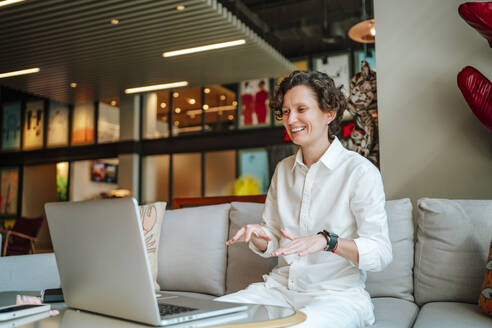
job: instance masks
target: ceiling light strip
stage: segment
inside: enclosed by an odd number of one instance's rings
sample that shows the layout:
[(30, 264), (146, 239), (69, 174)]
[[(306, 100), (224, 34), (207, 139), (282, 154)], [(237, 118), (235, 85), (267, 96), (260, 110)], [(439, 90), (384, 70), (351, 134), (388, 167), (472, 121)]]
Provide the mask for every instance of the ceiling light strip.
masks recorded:
[(173, 51), (165, 52), (163, 53), (163, 57), (169, 57), (182, 55), (200, 52), (213, 50), (223, 48), (241, 45), (246, 43), (246, 39), (239, 39), (241, 40), (237, 40), (226, 42), (220, 43), (207, 45), (196, 47), (184, 49)]
[(12, 4), (24, 1), (25, 0), (3, 0), (5, 1), (0, 1), (0, 7), (6, 6)]
[(4, 73), (0, 73), (0, 78), (5, 78), (9, 77), (22, 75), (36, 73), (40, 71), (40, 69), (38, 68), (30, 68), (32, 69), (28, 69), (16, 71)]
[(179, 81), (181, 82), (177, 82), (162, 84), (148, 86), (140, 87), (125, 89), (125, 93), (127, 94), (140, 93), (144, 92), (160, 90), (167, 89), (171, 88), (184, 87), (188, 85), (188, 81)]

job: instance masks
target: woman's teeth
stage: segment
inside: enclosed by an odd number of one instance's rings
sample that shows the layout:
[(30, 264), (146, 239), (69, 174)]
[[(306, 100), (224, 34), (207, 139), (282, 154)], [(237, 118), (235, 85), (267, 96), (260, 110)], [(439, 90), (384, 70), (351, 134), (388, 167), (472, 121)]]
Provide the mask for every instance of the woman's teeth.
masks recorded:
[(291, 130), (291, 131), (295, 133), (298, 132), (299, 132), (305, 129), (305, 127), (298, 127), (300, 128), (295, 128)]

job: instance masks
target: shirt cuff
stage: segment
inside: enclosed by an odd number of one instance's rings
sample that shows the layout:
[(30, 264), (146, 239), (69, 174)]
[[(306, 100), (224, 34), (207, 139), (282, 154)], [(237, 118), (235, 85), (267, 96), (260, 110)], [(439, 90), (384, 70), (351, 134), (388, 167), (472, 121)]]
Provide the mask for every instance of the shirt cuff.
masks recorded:
[(359, 257), (358, 266), (360, 270), (368, 271), (376, 269), (377, 265), (376, 261), (375, 261), (374, 257), (377, 256), (377, 252), (375, 252), (374, 245), (373, 241), (362, 238), (358, 238), (354, 240), (358, 250)]

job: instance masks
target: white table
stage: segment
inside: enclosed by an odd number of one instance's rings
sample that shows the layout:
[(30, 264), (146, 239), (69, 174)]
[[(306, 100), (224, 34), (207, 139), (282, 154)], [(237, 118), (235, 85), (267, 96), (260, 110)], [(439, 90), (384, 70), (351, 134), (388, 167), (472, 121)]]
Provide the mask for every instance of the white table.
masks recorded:
[[(251, 305), (248, 311), (214, 318), (192, 321), (181, 324), (169, 326), (169, 328), (198, 327), (232, 327), (236, 328), (243, 327), (271, 327), (286, 327), (300, 323), (304, 321), (306, 317), (304, 313), (287, 308), (259, 305)], [(53, 308), (59, 309), (60, 314), (53, 316), (42, 318), (43, 317), (32, 318), (31, 322), (26, 321), (27, 318), (17, 320), (24, 320), (18, 325), (13, 325), (14, 321), (4, 327), (46, 328), (81, 328), (85, 327), (98, 328), (132, 328), (151, 327), (146, 325), (105, 316), (68, 308), (63, 303), (53, 304)], [(6, 322), (0, 323), (0, 328), (5, 326)]]

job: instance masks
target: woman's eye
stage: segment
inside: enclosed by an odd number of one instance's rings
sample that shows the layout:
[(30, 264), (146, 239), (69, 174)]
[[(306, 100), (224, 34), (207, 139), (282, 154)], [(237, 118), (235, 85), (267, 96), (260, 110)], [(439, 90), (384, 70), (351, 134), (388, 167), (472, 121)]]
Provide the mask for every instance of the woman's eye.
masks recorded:
[(304, 109), (306, 108), (302, 107), (297, 110), (300, 112), (302, 112), (306, 110)]
[(282, 115), (284, 115), (284, 116), (288, 114), (289, 112), (289, 110), (282, 110)]

